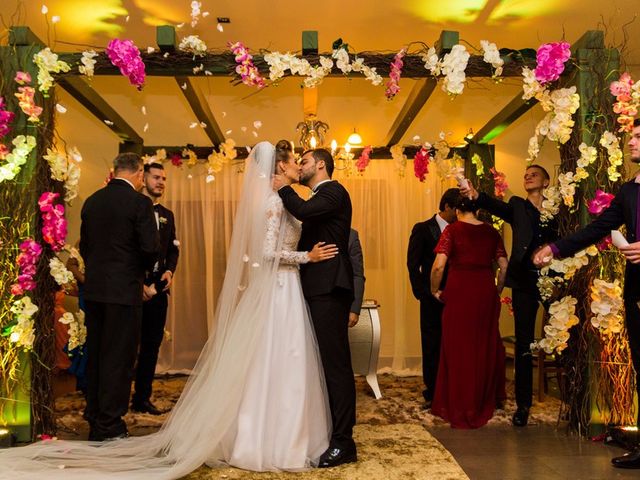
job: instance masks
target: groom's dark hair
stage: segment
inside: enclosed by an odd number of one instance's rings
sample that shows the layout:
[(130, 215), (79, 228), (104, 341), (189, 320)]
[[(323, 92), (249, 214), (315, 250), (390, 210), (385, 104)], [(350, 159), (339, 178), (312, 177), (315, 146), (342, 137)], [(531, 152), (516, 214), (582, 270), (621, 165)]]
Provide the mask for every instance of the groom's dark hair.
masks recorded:
[(148, 163), (144, 165), (144, 172), (147, 173), (152, 169), (159, 169), (164, 170), (164, 166), (161, 163), (157, 162), (151, 162), (153, 163)]
[(305, 151), (302, 155), (303, 156), (309, 153), (311, 153), (313, 157), (316, 162), (321, 160), (324, 161), (326, 170), (329, 177), (331, 179), (334, 169), (334, 160), (330, 152), (323, 148), (318, 148)]

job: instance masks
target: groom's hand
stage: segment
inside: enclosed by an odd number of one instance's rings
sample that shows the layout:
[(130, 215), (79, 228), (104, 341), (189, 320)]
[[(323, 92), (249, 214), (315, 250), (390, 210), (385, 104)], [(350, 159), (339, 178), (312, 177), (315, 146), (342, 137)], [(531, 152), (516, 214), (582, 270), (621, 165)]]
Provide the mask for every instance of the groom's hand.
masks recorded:
[(274, 174), (273, 177), (273, 187), (274, 191), (276, 191), (285, 186), (291, 185), (292, 181), (287, 177), (285, 175), (279, 174)]
[(359, 318), (359, 315), (353, 312), (350, 312), (349, 317), (348, 327), (351, 328), (355, 326), (358, 322)]

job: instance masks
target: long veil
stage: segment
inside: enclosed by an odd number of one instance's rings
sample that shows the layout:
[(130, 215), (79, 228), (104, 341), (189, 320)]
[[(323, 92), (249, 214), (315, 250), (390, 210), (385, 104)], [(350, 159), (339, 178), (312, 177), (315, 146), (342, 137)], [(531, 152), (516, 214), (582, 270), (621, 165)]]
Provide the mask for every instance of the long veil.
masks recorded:
[[(248, 371), (263, 328), (262, 316), (271, 307), (273, 286), (277, 280), (278, 256), (264, 256), (264, 245), (267, 223), (266, 210), (269, 196), (273, 194), (271, 184), (275, 161), (275, 147), (266, 141), (255, 146), (246, 162), (242, 192), (236, 215), (224, 282), (218, 302), (214, 332), (207, 342), (179, 400), (162, 428), (155, 434), (101, 443), (74, 441), (47, 441), (0, 451), (0, 479), (13, 480), (41, 475), (49, 479), (97, 479), (117, 477), (131, 479), (169, 479), (184, 476), (204, 463), (217, 464), (224, 458), (222, 447), (223, 440), (233, 433)], [(282, 223), (275, 252), (280, 252), (284, 233), (284, 222)]]

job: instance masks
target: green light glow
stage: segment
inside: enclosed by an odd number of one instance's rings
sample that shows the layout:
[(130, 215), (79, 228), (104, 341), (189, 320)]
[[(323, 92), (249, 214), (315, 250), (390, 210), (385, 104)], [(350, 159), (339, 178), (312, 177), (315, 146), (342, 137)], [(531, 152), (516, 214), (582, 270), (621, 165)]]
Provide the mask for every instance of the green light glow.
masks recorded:
[(557, 9), (557, 2), (554, 0), (530, 0), (526, 1), (518, 0), (502, 0), (494, 9), (489, 18), (488, 24), (500, 24), (510, 20), (521, 19), (532, 19), (536, 17), (545, 16), (554, 13)]
[(411, 12), (428, 21), (436, 23), (446, 23), (450, 22), (461, 23), (472, 23), (483, 8), (487, 0), (450, 0), (446, 2), (439, 2), (436, 7), (432, 2), (416, 1), (407, 7)]

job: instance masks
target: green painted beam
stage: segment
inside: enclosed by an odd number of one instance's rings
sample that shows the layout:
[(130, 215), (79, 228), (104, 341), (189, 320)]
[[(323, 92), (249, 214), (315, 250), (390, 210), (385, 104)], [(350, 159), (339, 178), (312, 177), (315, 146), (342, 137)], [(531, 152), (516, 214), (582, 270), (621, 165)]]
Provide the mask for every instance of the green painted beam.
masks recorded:
[(164, 25), (156, 27), (156, 42), (161, 52), (174, 52), (178, 46), (176, 32), (174, 27), (169, 25)]
[(79, 102), (99, 120), (104, 123), (124, 142), (138, 143), (143, 144), (143, 140), (133, 128), (81, 77), (77, 76), (66, 76), (58, 79), (58, 84)]
[(29, 27), (23, 26), (15, 26), (9, 28), (9, 45), (14, 46), (29, 46), (36, 45), (44, 47), (45, 43), (38, 38), (31, 30)]
[(302, 31), (302, 55), (317, 55), (319, 50), (318, 31)]
[[(384, 143), (387, 147), (391, 147), (399, 142), (415, 119), (430, 97), (437, 86), (437, 79), (431, 77), (418, 79), (412, 89), (400, 112), (395, 119), (390, 129), (385, 138)], [(436, 43), (436, 49), (439, 55), (450, 52), (454, 45), (459, 44), (459, 33), (454, 31), (442, 31), (438, 41)]]
[(204, 130), (214, 146), (225, 141), (225, 137), (220, 128), (208, 104), (207, 100), (191, 78), (187, 77), (175, 77), (180, 88), (198, 121), (205, 124)]

